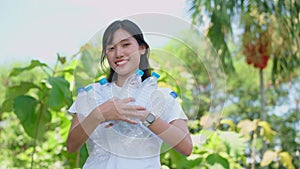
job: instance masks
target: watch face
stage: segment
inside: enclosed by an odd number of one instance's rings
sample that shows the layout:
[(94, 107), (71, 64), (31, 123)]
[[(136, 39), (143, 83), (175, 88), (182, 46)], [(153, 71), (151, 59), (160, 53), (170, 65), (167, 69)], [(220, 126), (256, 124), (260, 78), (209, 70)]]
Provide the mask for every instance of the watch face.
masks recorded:
[(152, 124), (154, 121), (156, 117), (155, 118), (155, 114), (154, 116), (151, 112), (150, 114), (148, 114), (146, 119), (148, 123)]

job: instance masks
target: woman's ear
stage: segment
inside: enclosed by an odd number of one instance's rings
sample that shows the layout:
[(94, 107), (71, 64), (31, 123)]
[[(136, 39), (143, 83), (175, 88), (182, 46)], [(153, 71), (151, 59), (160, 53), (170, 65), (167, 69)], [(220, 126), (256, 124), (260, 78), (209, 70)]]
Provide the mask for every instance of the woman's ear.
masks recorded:
[(140, 48), (140, 54), (143, 55), (145, 54), (146, 50), (146, 46), (145, 45), (142, 45), (138, 48)]

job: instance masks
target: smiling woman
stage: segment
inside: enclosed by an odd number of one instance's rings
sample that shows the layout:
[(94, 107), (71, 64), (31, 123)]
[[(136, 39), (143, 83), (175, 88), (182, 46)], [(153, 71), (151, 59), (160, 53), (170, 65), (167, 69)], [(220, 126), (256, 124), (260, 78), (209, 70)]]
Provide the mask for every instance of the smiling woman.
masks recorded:
[[(167, 88), (161, 88), (153, 85), (157, 85), (150, 76), (150, 68), (148, 60), (149, 46), (144, 39), (142, 31), (136, 24), (129, 20), (114, 21), (104, 32), (102, 44), (103, 48), (101, 59), (102, 65), (107, 58), (110, 68), (108, 79), (109, 83), (101, 81), (102, 87), (97, 84), (91, 84), (86, 87), (87, 97), (91, 99), (93, 103), (85, 104), (85, 106), (90, 105), (86, 112), (81, 112), (84, 101), (78, 97), (69, 110), (74, 116), (67, 140), (67, 147), (70, 152), (76, 152), (87, 140), (87, 145), (89, 152), (89, 156), (83, 168), (131, 169), (134, 168), (144, 169), (146, 168), (157, 169), (161, 168), (160, 159), (160, 149), (163, 141), (182, 154), (187, 156), (191, 154), (193, 145), (187, 124), (187, 118), (179, 103), (172, 94), (174, 92)], [(127, 123), (133, 126), (130, 130), (123, 128), (117, 131), (114, 125), (121, 123)], [(132, 136), (127, 134), (133, 130), (141, 131), (142, 135)], [(131, 84), (135, 79), (135, 83), (142, 84), (131, 89), (127, 84)], [(161, 112), (154, 108), (157, 105), (162, 105)], [(138, 79), (135, 72), (141, 72), (142, 78)], [(135, 98), (130, 96), (133, 91)], [(138, 99), (142, 98), (143, 102)], [(148, 106), (150, 102), (152, 106)]]
[(113, 39), (113, 45), (108, 45), (108, 48), (106, 53), (108, 61), (111, 66), (111, 67), (118, 75), (118, 86), (122, 86), (124, 82), (128, 77), (130, 75), (134, 73), (138, 68), (138, 67), (140, 60), (140, 56), (145, 53), (145, 49), (146, 47), (144, 45), (140, 47), (136, 40), (126, 31), (122, 29), (120, 29), (115, 32), (115, 37), (119, 37), (122, 39)]
[[(112, 81), (113, 77), (118, 78), (117, 85), (122, 86), (124, 82), (128, 77), (129, 75), (134, 73), (138, 68), (144, 71), (144, 76), (141, 78), (144, 79), (150, 76), (149, 70), (148, 55), (149, 45), (145, 41), (141, 31), (137, 26), (135, 27), (131, 25), (133, 25), (130, 21), (126, 20), (122, 22), (118, 21), (109, 26), (104, 34), (103, 41), (103, 49), (101, 58), (102, 66), (106, 56), (111, 67), (111, 71), (109, 77), (109, 81)], [(104, 36), (108, 34), (110, 36)]]

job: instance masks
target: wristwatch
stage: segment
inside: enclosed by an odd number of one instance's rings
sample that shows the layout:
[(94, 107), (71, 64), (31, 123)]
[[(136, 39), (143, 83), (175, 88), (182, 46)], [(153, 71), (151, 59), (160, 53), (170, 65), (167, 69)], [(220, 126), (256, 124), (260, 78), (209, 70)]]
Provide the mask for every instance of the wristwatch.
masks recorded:
[(147, 114), (147, 116), (145, 117), (145, 121), (142, 123), (147, 127), (153, 123), (156, 119), (156, 118), (155, 114), (151, 113)]

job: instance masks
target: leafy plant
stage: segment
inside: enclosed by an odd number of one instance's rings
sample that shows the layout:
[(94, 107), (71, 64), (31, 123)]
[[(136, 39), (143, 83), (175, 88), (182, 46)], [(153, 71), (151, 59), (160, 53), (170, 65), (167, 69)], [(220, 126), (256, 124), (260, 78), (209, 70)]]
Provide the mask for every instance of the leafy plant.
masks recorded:
[[(2, 111), (8, 113), (14, 113), (22, 127), (20, 131), (20, 137), (26, 137), (27, 139), (20, 146), (24, 148), (15, 151), (17, 154), (15, 162), (12, 166), (23, 166), (27, 168), (38, 168), (49, 167), (49, 162), (53, 166), (68, 167), (75, 166), (75, 162), (67, 162), (72, 155), (66, 152), (65, 141), (70, 124), (70, 119), (66, 113), (66, 109), (72, 104), (72, 92), (71, 94), (69, 79), (65, 78), (75, 70), (67, 66), (59, 66), (59, 64), (63, 65), (65, 62), (65, 58), (58, 55), (57, 58), (57, 62), (53, 70), (49, 65), (33, 59), (28, 66), (22, 67), (17, 67), (12, 69), (9, 75), (9, 83), (6, 90), (4, 101), (1, 108)], [(18, 123), (17, 121), (12, 124)]]

